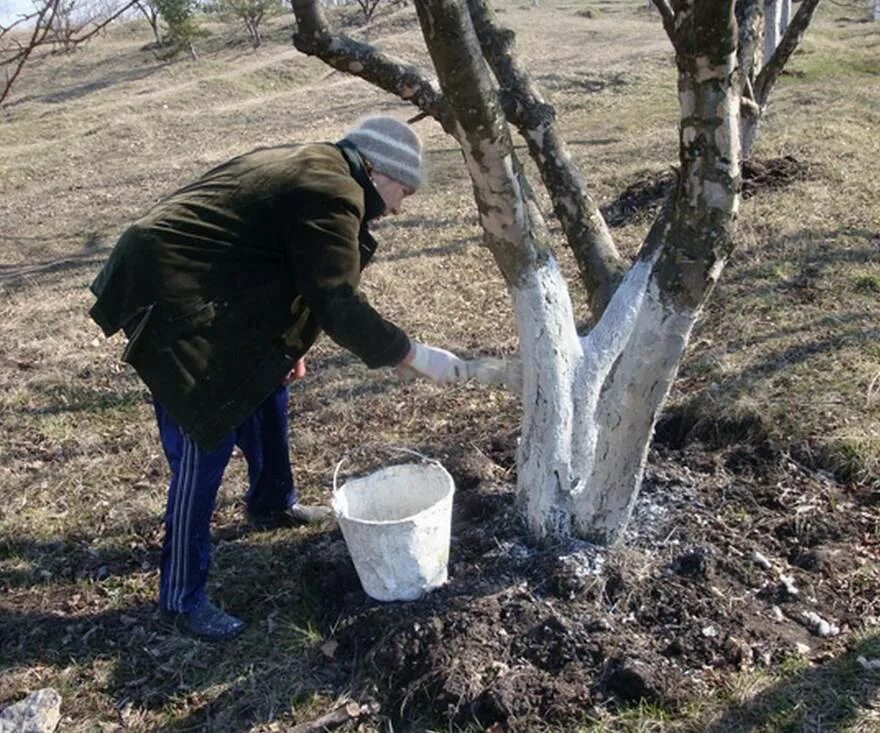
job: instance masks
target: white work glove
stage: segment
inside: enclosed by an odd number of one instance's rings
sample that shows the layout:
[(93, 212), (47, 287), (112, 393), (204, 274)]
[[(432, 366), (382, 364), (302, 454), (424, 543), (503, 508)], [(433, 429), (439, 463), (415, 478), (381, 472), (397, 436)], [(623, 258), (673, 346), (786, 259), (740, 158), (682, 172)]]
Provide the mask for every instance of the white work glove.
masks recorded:
[(398, 368), (402, 371), (410, 371), (431, 380), (436, 384), (444, 385), (467, 381), (468, 375), (465, 362), (454, 354), (446, 350), (411, 341), (410, 361), (401, 364)]

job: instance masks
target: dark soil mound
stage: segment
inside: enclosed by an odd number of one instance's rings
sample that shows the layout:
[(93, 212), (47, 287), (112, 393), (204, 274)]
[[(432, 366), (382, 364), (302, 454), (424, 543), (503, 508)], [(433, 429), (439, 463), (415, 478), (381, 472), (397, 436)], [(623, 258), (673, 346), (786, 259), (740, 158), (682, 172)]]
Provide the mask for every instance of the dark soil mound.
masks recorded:
[[(616, 200), (600, 209), (609, 227), (619, 227), (655, 216), (664, 200), (671, 190), (677, 178), (677, 171), (672, 170), (653, 175), (648, 175), (628, 185)], [(796, 181), (803, 180), (809, 176), (810, 166), (797, 160), (792, 155), (779, 158), (747, 161), (742, 166), (743, 183), (742, 194), (745, 199), (763, 191), (781, 189)]]
[[(607, 550), (573, 540), (554, 547), (532, 547), (524, 540), (510, 487), (475, 480), (467, 472), (467, 455), (454, 462), (457, 485), (449, 584), (416, 602), (383, 604), (370, 601), (361, 590), (339, 533), (323, 536), (302, 560), (302, 576), (308, 589), (322, 599), (328, 632), (336, 643), (331, 657), (316, 653), (323, 671), (342, 689), (379, 701), (382, 712), (404, 730), (422, 730), (428, 723), (448, 727), (475, 721), (498, 730), (534, 730), (541, 722), (567, 726), (585, 720), (597, 705), (624, 706), (645, 701), (671, 708), (702, 695), (724, 673), (770, 665), (796, 653), (816, 658), (834, 652), (863, 615), (878, 612), (874, 590), (847, 581), (857, 567), (870, 562), (858, 539), (871, 530), (851, 518), (868, 514), (844, 510), (861, 501), (858, 495), (781, 457), (768, 462), (746, 446), (710, 448), (697, 443), (676, 451), (661, 444), (655, 449), (629, 537), (621, 549)], [(812, 613), (829, 623), (822, 636)]]

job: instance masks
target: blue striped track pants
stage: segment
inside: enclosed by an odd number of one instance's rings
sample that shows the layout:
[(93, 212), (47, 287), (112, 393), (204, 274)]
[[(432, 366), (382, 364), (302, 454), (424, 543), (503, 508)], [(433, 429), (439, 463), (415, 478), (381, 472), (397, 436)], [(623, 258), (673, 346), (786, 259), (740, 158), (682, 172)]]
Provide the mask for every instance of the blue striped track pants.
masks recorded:
[(165, 530), (160, 573), (160, 608), (180, 612), (192, 610), (204, 597), (211, 559), (210, 522), (222, 477), (235, 445), (240, 447), (248, 463), (249, 488), (245, 499), (248, 509), (259, 514), (282, 509), (296, 501), (288, 446), (287, 387), (282, 385), (239, 428), (232, 432), (212, 451), (204, 451), (185, 433), (157, 401), (155, 409), (161, 441), (171, 472), (165, 520)]

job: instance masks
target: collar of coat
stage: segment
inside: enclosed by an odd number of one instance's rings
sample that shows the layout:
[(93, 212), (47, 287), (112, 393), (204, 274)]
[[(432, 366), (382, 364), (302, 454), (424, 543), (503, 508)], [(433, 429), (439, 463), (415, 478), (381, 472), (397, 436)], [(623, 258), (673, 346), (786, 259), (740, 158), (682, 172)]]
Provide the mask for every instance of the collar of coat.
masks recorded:
[(353, 178), (360, 184), (364, 191), (365, 209), (364, 221), (369, 221), (383, 214), (386, 208), (384, 201), (370, 178), (368, 169), (363, 158), (358, 150), (350, 141), (344, 139), (336, 143), (348, 163)]
[(361, 154), (353, 144), (346, 140), (342, 140), (335, 144), (347, 161), (353, 178), (360, 184), (364, 191), (365, 207), (365, 215), (359, 234), (360, 266), (362, 271), (372, 258), (378, 245), (376, 241), (368, 231), (367, 223), (384, 213), (386, 207), (384, 201), (371, 180), (367, 167)]

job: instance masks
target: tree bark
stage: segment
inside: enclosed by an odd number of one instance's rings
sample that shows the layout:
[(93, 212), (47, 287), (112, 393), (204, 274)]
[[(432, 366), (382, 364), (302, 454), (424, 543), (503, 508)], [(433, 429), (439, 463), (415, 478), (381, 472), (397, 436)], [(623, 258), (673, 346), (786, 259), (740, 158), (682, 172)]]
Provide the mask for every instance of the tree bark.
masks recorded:
[(781, 35), (780, 23), (781, 15), (781, 6), (782, 0), (765, 0), (765, 5), (764, 52), (763, 56), (765, 60), (770, 59), (779, 43)]
[(705, 1), (697, 4), (678, 4), (675, 21), (680, 110), (680, 177), (667, 222), (662, 214), (653, 228), (636, 263), (616, 293), (603, 318), (584, 340), (584, 352), (595, 356), (587, 366), (586, 396), (581, 409), (593, 411), (591, 431), (582, 450), (589, 455), (583, 489), (573, 492), (575, 531), (581, 536), (604, 543), (618, 541), (631, 515), (640, 487), (653, 426), (669, 392), (695, 322), (732, 249), (740, 187), (739, 90), (737, 76), (737, 40), (732, 1), (726, 0)]
[(739, 32), (738, 60), (740, 71), (741, 87), (741, 144), (743, 159), (748, 159), (760, 116), (762, 111), (754, 98), (754, 83), (761, 69), (763, 56), (764, 10), (763, 0), (737, 0), (735, 9)]

